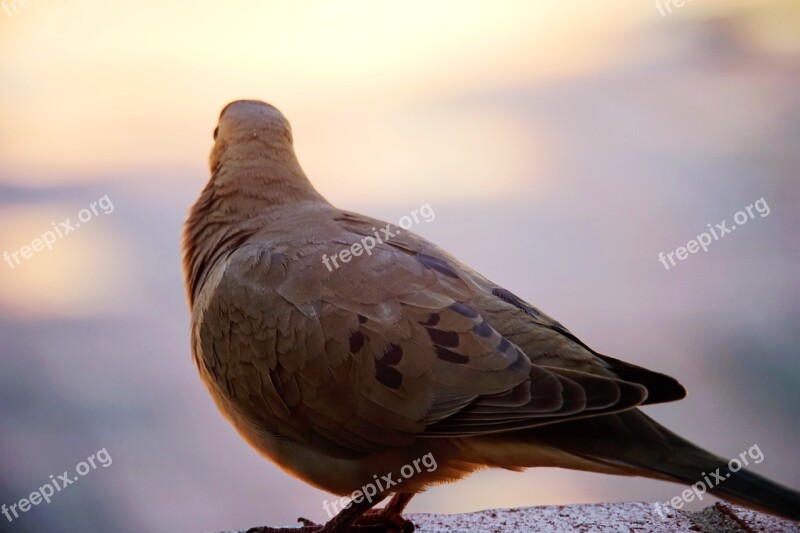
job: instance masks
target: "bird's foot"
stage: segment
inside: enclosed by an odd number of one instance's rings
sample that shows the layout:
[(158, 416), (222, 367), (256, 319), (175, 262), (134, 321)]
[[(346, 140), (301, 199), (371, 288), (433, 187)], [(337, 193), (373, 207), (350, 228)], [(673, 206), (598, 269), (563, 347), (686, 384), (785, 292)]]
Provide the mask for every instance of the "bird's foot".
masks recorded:
[(415, 531), (415, 527), (412, 522), (403, 518), (401, 514), (406, 505), (413, 495), (409, 493), (400, 493), (394, 495), (389, 503), (384, 508), (376, 510), (369, 509), (377, 502), (363, 500), (359, 502), (354, 502), (325, 524), (321, 525), (302, 517), (297, 520), (303, 525), (298, 528), (284, 528), (258, 527), (249, 529), (246, 533), (411, 533)]
[(299, 517), (297, 521), (303, 525), (299, 528), (295, 527), (288, 528), (258, 527), (248, 529), (245, 533), (319, 533), (324, 531), (324, 525), (321, 525), (303, 517)]
[(369, 511), (363, 515), (355, 522), (355, 526), (365, 528), (361, 531), (371, 531), (389, 533), (411, 533), (415, 531), (414, 523), (404, 518), (398, 513), (387, 513), (385, 509), (377, 509)]
[(255, 527), (247, 530), (246, 533), (409, 533), (414, 531), (414, 524), (403, 519), (401, 523), (391, 522), (363, 524), (355, 524), (344, 529), (340, 526), (328, 524), (324, 525), (304, 526), (297, 528)]
[(298, 528), (255, 527), (247, 530), (246, 533), (366, 533), (412, 533), (415, 527), (413, 523), (403, 518), (399, 515), (393, 516), (384, 514), (382, 510), (367, 512), (351, 526), (342, 529), (343, 525), (335, 524), (334, 521), (321, 525), (302, 517), (297, 520), (303, 525)]
[(318, 525), (305, 525), (299, 528), (277, 528), (262, 526), (264, 527), (254, 527), (247, 530), (246, 533), (317, 533), (322, 532), (324, 526)]

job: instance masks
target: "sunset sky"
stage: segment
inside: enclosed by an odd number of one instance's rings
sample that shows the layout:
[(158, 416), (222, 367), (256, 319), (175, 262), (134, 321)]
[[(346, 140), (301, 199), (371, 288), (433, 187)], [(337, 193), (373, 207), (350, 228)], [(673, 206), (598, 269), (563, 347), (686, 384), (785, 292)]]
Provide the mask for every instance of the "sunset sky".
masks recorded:
[[(662, 19), (653, 3), (639, 0), (565, 2), (558, 0), (504, 3), (502, 9), (477, 1), (405, 2), (369, 2), (365, 0), (192, 2), (71, 0), (67, 2), (35, 0), (11, 17), (0, 11), (0, 180), (44, 184), (101, 180), (136, 173), (136, 180), (192, 179), (205, 173), (204, 160), (218, 112), (231, 99), (248, 97), (268, 100), (284, 111), (295, 127), (298, 153), (322, 188), (357, 195), (360, 183), (385, 167), (401, 166), (407, 154), (416, 153), (447, 170), (445, 180), (464, 172), (471, 176), (492, 169), (505, 178), (491, 184), (494, 191), (511, 192), (519, 169), (520, 148), (546, 152), (546, 138), (533, 143), (521, 140), (519, 123), (506, 116), (488, 111), (466, 114), (452, 102), (454, 93), (466, 98), (477, 92), (583, 74), (638, 52), (626, 48), (626, 35), (635, 28), (748, 4), (730, 0), (694, 2)], [(457, 155), (430, 148), (441, 137), (462, 148)], [(485, 186), (468, 186), (460, 191), (465, 197), (486, 194)], [(382, 193), (394, 199), (399, 191), (390, 185)], [(434, 186), (448, 192), (452, 183), (442, 182)]]
[[(712, 0), (689, 3), (662, 18), (654, 3), (637, 0), (512, 2), (499, 9), (491, 3), (474, 1), (369, 2), (365, 0), (192, 2), (72, 0), (65, 2), (34, 0), (11, 17), (0, 10), (0, 183), (39, 187), (110, 183), (128, 184), (163, 195), (177, 187), (200, 185), (207, 179), (207, 156), (219, 110), (238, 97), (264, 99), (279, 107), (290, 120), (300, 161), (318, 189), (337, 205), (407, 205), (425, 191), (424, 202), (515, 199), (521, 192), (547, 190), (570, 154), (540, 124), (480, 99), (499, 92), (578, 79), (659, 51), (658, 38), (645, 49), (631, 43), (632, 35), (662, 31), (686, 19), (696, 19), (722, 12), (752, 10), (752, 1)], [(59, 268), (46, 261), (18, 273), (13, 283), (0, 279), (0, 291), (30, 310), (97, 309), (86, 284), (69, 272), (90, 272), (100, 259), (73, 247), (56, 250)], [(79, 207), (50, 201), (45, 204), (0, 210), (5, 250), (16, 250)], [(751, 16), (750, 30), (777, 47), (798, 43), (786, 37), (787, 9)], [(97, 225), (93, 238), (109, 241), (101, 249), (114, 248), (113, 240)], [(30, 294), (39, 294), (53, 305), (31, 304)], [(121, 262), (123, 253), (101, 255)]]

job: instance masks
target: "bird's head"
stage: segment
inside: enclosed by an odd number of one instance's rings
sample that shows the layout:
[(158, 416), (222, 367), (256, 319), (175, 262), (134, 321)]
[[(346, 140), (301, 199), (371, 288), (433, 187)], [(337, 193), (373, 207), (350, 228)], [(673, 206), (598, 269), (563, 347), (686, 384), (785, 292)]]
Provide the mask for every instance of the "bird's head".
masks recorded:
[(275, 163), (290, 163), (296, 161), (293, 146), (291, 127), (288, 121), (278, 109), (271, 105), (257, 100), (237, 100), (226, 105), (220, 114), (217, 127), (214, 131), (214, 144), (210, 157), (210, 165), (213, 174), (223, 163), (230, 161), (238, 163), (255, 162), (265, 157)]
[(291, 126), (281, 112), (272, 105), (256, 100), (237, 100), (223, 107), (214, 134), (214, 144), (210, 156), (211, 177), (199, 198), (192, 207), (184, 228), (184, 263), (190, 302), (194, 301), (202, 281), (213, 264), (236, 244), (264, 227), (264, 218), (287, 206), (294, 207), (301, 203), (327, 203), (325, 199), (317, 192), (303, 172), (294, 153)]

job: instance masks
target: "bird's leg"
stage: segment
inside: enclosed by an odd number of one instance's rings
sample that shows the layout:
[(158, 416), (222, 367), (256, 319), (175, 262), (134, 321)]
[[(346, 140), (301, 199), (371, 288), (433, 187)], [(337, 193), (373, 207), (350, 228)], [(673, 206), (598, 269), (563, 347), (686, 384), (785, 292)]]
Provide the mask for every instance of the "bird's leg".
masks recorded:
[(378, 525), (366, 525), (356, 524), (357, 520), (381, 500), (369, 502), (365, 499), (358, 503), (352, 501), (349, 507), (345, 508), (324, 525), (320, 525), (314, 524), (306, 519), (299, 519), (304, 525), (299, 528), (285, 528), (257, 527), (249, 529), (246, 533), (346, 533), (351, 532), (376, 533), (385, 531), (384, 528)]
[(361, 531), (366, 532), (379, 531), (369, 526), (363, 527), (357, 521), (374, 506), (381, 501), (380, 499), (370, 502), (363, 498), (359, 504), (352, 500), (349, 507), (344, 509), (335, 516), (320, 529), (320, 533), (344, 533), (352, 531)]
[(402, 517), (402, 513), (405, 508), (414, 495), (413, 493), (396, 493), (386, 505), (381, 509), (377, 509), (364, 513), (356, 522), (356, 526), (372, 526), (383, 527), (387, 531), (403, 533), (410, 533), (414, 531), (415, 527), (412, 522)]

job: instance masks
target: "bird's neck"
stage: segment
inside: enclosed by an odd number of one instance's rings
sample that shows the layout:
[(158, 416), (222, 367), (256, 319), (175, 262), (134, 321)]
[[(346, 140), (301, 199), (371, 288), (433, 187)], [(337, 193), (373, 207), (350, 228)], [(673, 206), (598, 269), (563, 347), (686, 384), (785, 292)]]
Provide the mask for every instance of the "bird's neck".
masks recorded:
[(215, 265), (276, 218), (281, 210), (310, 203), (329, 204), (313, 187), (296, 161), (250, 158), (246, 163), (225, 161), (215, 169), (212, 178), (192, 208), (185, 225), (183, 237), (184, 265), (189, 301), (193, 303), (206, 278)]

